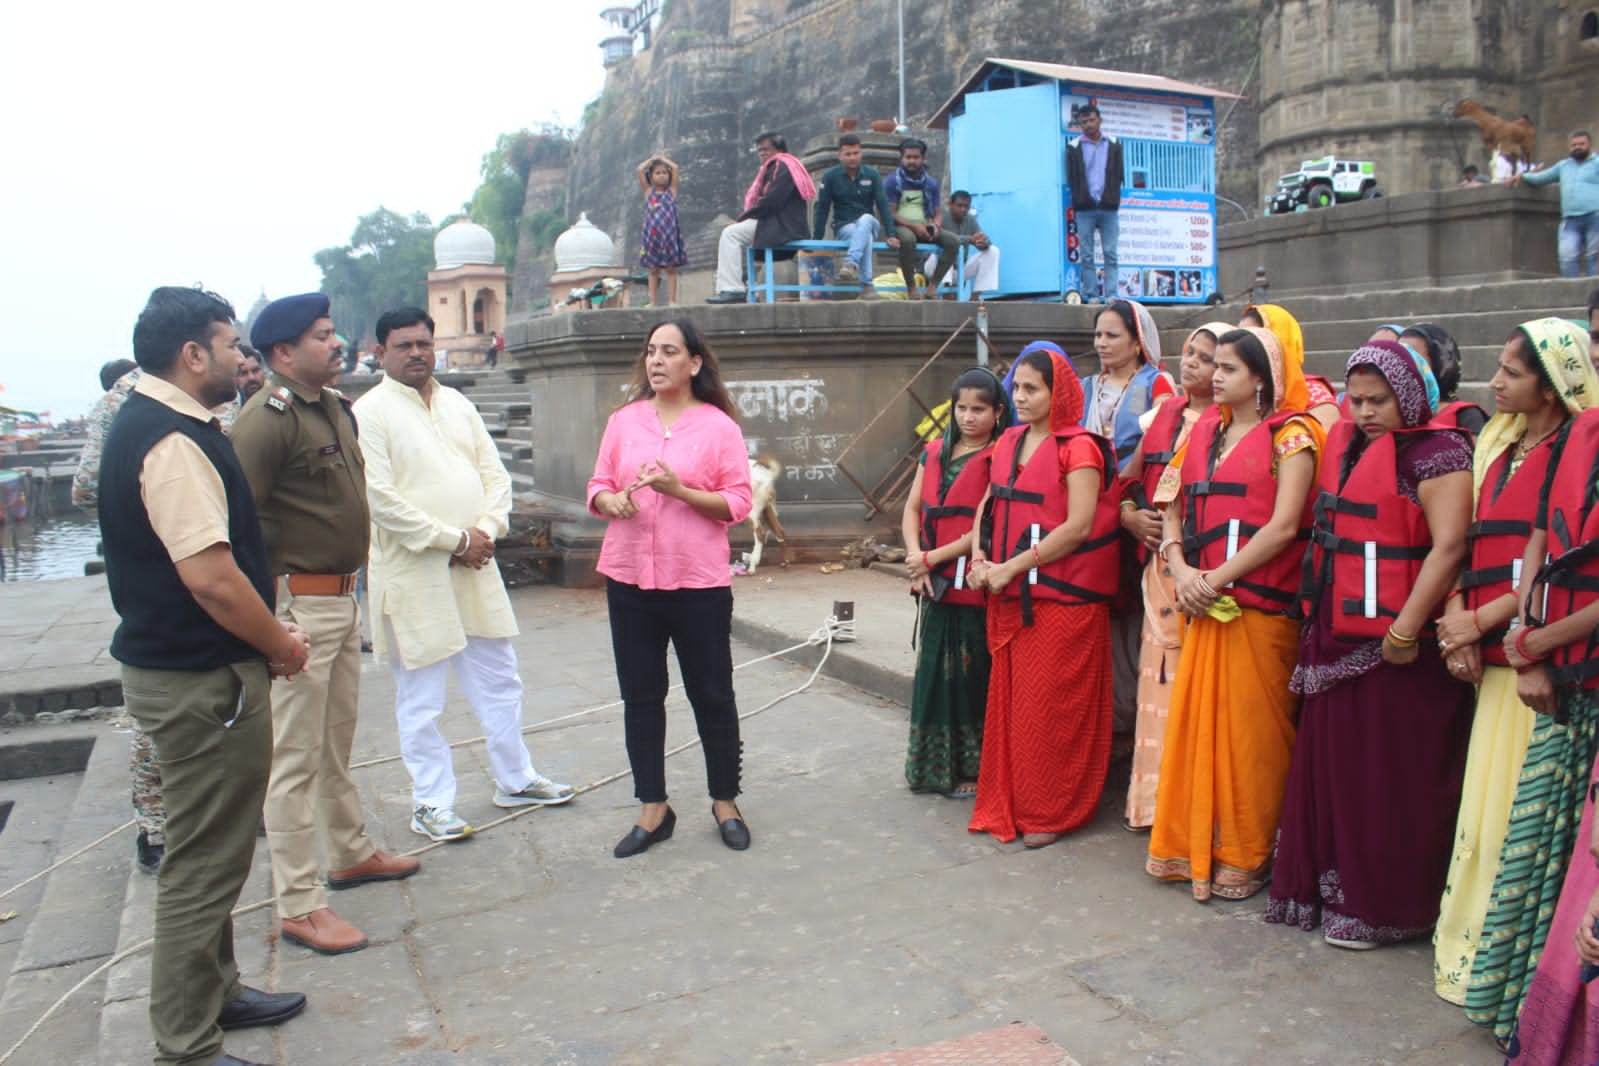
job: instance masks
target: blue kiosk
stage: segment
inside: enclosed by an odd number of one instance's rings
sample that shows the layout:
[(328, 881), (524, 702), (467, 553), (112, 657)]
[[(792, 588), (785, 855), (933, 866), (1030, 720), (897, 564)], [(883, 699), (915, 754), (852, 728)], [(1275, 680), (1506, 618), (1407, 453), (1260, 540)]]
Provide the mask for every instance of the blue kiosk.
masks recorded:
[(1234, 94), (1160, 76), (1011, 59), (987, 59), (931, 118), (929, 127), (948, 130), (951, 188), (968, 190), (984, 230), (1001, 250), (999, 295), (1080, 300), (1082, 261), (1065, 165), (1065, 147), (1081, 133), (1075, 117), (1088, 102), (1100, 108), (1103, 131), (1122, 144), (1125, 176), (1120, 205), (1119, 273), (1101, 291), (1152, 303), (1202, 303), (1219, 293), (1215, 230), (1215, 101), (1240, 98)]

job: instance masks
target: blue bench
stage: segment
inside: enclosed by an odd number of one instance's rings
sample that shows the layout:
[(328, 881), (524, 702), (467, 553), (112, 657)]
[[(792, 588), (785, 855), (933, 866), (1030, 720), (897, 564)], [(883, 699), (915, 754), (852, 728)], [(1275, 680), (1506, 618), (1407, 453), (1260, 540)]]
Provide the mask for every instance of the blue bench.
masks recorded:
[[(775, 302), (778, 292), (826, 292), (844, 295), (858, 295), (862, 285), (873, 279), (861, 278), (861, 284), (776, 284), (774, 270), (774, 252), (826, 251), (835, 252), (847, 251), (850, 243), (840, 240), (795, 240), (772, 248), (756, 249), (752, 246), (745, 247), (746, 295), (750, 302)], [(951, 269), (954, 276), (957, 298), (965, 302), (972, 298), (971, 280), (965, 277), (964, 269), (971, 245), (962, 245), (958, 250), (956, 262)], [(898, 253), (881, 241), (873, 245), (875, 256), (884, 257), (894, 265), (894, 271), (898, 273)], [(917, 244), (917, 250), (922, 259), (941, 250), (937, 244)], [(764, 257), (764, 281), (757, 283), (755, 269), (757, 252)], [(905, 292), (904, 284), (882, 287), (878, 291)]]

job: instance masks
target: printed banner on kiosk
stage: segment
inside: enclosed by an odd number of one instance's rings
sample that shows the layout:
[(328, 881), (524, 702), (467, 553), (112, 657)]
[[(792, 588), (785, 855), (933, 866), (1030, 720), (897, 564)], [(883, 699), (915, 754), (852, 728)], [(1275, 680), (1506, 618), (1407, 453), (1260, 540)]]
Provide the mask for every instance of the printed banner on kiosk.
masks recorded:
[[(1124, 194), (1118, 215), (1119, 225), (1118, 258), (1120, 266), (1113, 284), (1117, 297), (1140, 300), (1202, 301), (1218, 290), (1215, 257), (1214, 197), (1171, 193)], [(1082, 265), (1084, 258), (1068, 188), (1063, 201), (1066, 218), (1066, 291), (1082, 292)], [(1104, 257), (1097, 247), (1094, 258), (1103, 278)]]

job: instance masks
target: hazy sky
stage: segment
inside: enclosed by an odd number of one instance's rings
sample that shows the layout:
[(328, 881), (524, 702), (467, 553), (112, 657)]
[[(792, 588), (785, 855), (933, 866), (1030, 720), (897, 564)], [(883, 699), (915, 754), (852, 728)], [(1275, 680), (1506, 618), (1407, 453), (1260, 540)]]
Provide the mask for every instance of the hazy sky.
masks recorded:
[(572, 127), (602, 87), (600, 0), (483, 0), (469, 5), (390, 0), (278, 0), (270, 5), (163, 0), (141, 5), (90, 0), (82, 4), (38, 3), (12, 5), (0, 78), (0, 174), (7, 231), (0, 271), (5, 331), (0, 346), (0, 405), (50, 412), (57, 421), (84, 413), (99, 393), (96, 369), (107, 359), (129, 356), (133, 322), (153, 286), (202, 282), (233, 302), (241, 318), (262, 291), (274, 297), (319, 287), (314, 251), (346, 243), (358, 217), (381, 205), (399, 212), (425, 211), (435, 222), (471, 199), (481, 159), (500, 133), (551, 120)]

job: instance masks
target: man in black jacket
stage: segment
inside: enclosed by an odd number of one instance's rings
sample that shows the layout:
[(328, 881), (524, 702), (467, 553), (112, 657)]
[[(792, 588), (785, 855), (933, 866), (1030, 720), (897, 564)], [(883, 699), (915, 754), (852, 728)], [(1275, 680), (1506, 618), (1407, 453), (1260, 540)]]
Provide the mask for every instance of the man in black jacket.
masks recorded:
[(806, 203), (817, 195), (815, 186), (799, 159), (788, 153), (785, 139), (777, 132), (766, 132), (756, 138), (755, 145), (761, 164), (755, 179), (746, 193), (743, 208), (738, 220), (723, 228), (719, 242), (716, 293), (705, 302), (716, 304), (743, 303), (747, 300), (744, 275), (745, 249), (752, 245), (758, 250), (809, 237)]
[(158, 1063), (245, 1063), (222, 1052), (223, 1030), (282, 1023), (305, 1008), (303, 994), (259, 992), (240, 983), (230, 914), (250, 871), (273, 748), (269, 677), (293, 677), (305, 668), (310, 644), (298, 626), (273, 616), (274, 581), (258, 515), (242, 468), (212, 409), (234, 397), (240, 346), (232, 307), (218, 296), (195, 289), (164, 287), (154, 290), (133, 331), (133, 352), (143, 374), (108, 431), (100, 469), (98, 513), (105, 547), (107, 584), (120, 621), (109, 650), (121, 665), (126, 707), (155, 744), (166, 805), (166, 847), (156, 893), (149, 1010)]
[[(1080, 254), (1081, 294), (1086, 301), (1098, 301), (1113, 296), (1117, 278), (1119, 226), (1118, 212), (1124, 173), (1122, 147), (1116, 139), (1101, 134), (1101, 115), (1096, 105), (1089, 104), (1079, 110), (1077, 116), (1083, 135), (1069, 143), (1066, 152), (1067, 179), (1075, 215)], [(1097, 278), (1094, 240), (1096, 231), (1103, 247), (1105, 263), (1105, 293), (1101, 293)]]

